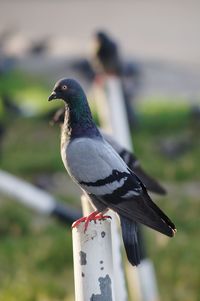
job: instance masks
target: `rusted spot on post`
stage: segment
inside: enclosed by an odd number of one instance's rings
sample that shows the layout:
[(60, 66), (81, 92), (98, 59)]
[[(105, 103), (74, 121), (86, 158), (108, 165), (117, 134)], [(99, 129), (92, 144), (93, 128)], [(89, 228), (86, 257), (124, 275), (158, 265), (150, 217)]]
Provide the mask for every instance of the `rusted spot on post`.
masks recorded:
[(87, 263), (87, 259), (86, 258), (87, 254), (85, 252), (81, 251), (79, 252), (80, 258), (80, 264), (82, 265), (86, 265)]
[(98, 282), (99, 280), (100, 292), (102, 293), (98, 294), (92, 294), (90, 301), (112, 301), (112, 293), (111, 284), (111, 280), (108, 274), (104, 277), (99, 277)]
[(102, 231), (101, 233), (101, 237), (104, 238), (106, 234), (105, 231)]

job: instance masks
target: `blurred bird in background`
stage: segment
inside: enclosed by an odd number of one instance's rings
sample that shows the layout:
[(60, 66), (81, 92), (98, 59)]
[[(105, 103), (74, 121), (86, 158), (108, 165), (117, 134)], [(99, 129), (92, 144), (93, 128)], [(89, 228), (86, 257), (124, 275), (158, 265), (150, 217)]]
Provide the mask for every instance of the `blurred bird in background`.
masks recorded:
[(137, 123), (137, 118), (134, 109), (133, 104), (135, 96), (136, 97), (139, 85), (140, 71), (138, 64), (131, 62), (124, 62), (121, 56), (119, 48), (116, 42), (106, 33), (102, 31), (98, 31), (95, 35), (96, 45), (96, 50), (94, 56), (94, 68), (98, 76), (117, 76), (120, 80), (127, 114), (128, 120), (130, 127), (134, 127)]
[(128, 120), (130, 127), (136, 126), (137, 122), (137, 118), (136, 114), (134, 110), (134, 101), (137, 94), (139, 90), (141, 73), (141, 69), (138, 63), (131, 61), (124, 61), (121, 56), (119, 48), (117, 44), (106, 32), (102, 31), (97, 31), (93, 37), (95, 46), (93, 48), (93, 53), (92, 57), (90, 61), (86, 58), (73, 61), (70, 65), (70, 68), (76, 72), (90, 83), (102, 77), (111, 76), (115, 76), (119, 78), (121, 83), (122, 91), (124, 98)]
[(29, 54), (32, 55), (36, 56), (37, 55), (43, 55), (48, 51), (51, 39), (51, 37), (50, 36), (46, 36), (41, 39), (33, 41), (30, 44), (28, 51)]

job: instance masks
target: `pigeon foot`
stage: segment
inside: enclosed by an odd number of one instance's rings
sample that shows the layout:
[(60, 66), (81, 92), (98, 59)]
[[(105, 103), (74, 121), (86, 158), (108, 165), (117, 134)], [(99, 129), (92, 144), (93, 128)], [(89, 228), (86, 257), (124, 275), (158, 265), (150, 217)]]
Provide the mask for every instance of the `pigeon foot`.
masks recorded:
[(79, 219), (72, 224), (72, 228), (74, 228), (78, 227), (80, 223), (85, 222), (84, 231), (85, 232), (86, 232), (90, 221), (103, 220), (101, 219), (111, 218), (110, 216), (106, 215), (102, 214), (104, 213), (100, 213), (97, 211), (92, 212), (89, 216), (85, 217), (83, 217)]

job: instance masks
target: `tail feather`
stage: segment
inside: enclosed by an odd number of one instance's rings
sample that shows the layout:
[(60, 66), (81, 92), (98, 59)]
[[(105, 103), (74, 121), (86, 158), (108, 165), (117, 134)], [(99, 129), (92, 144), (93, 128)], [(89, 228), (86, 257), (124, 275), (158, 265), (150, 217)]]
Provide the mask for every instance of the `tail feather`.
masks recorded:
[(120, 203), (108, 206), (115, 211), (121, 216), (135, 222), (143, 224), (157, 231), (170, 237), (173, 237), (176, 232), (176, 228), (172, 221), (168, 218), (162, 210), (154, 203), (146, 192), (145, 188), (142, 184), (143, 188), (143, 194), (140, 199), (129, 199)]
[(122, 236), (126, 252), (127, 257), (129, 261), (133, 266), (137, 266), (140, 262), (141, 257), (139, 245), (138, 240), (138, 230), (137, 223), (126, 218), (120, 215), (121, 226), (122, 232)]

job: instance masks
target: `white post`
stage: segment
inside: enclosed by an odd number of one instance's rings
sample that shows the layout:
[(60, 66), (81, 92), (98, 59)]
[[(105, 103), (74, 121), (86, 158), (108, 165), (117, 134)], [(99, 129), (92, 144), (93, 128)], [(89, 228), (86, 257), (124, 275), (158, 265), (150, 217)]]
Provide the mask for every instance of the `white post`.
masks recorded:
[[(111, 225), (111, 237), (112, 249), (114, 250), (112, 254), (112, 258), (111, 258), (113, 265), (114, 277), (114, 281), (113, 283), (114, 287), (114, 291), (115, 301), (124, 301), (128, 300), (127, 297), (127, 293), (126, 289), (125, 278), (122, 264), (121, 253), (121, 243), (118, 231), (118, 222), (115, 214), (110, 210), (109, 210), (107, 214), (107, 215), (111, 216), (112, 220)], [(92, 207), (85, 194), (84, 196), (84, 193), (81, 197), (83, 214), (86, 216), (92, 211)]]
[(5, 171), (0, 170), (0, 193), (1, 193), (15, 200), (32, 209), (37, 211), (42, 214), (51, 215), (55, 216), (60, 220), (62, 220), (66, 222), (71, 223), (75, 220), (80, 217), (80, 213), (76, 210), (68, 205), (64, 205), (58, 202), (52, 195), (45, 191)]
[(89, 223), (87, 231), (84, 233), (84, 223), (81, 223), (78, 227), (73, 229), (73, 247), (74, 267), (75, 289), (75, 300), (78, 301), (115, 301), (114, 286), (112, 255), (111, 237), (110, 221), (108, 219)]
[(0, 173), (0, 192), (19, 201), (23, 204), (33, 209), (45, 214), (51, 214), (55, 206), (55, 200), (51, 195), (27, 182), (12, 175), (7, 172), (1, 170)]
[(118, 77), (112, 76), (108, 77), (105, 83), (106, 87), (107, 99), (107, 103), (109, 114), (109, 118), (112, 130), (113, 135), (119, 143), (125, 147), (129, 150), (133, 150), (132, 143), (130, 136), (129, 126), (128, 124), (128, 120), (126, 117), (127, 113), (126, 112), (125, 104), (123, 99), (122, 88), (121, 83)]
[[(103, 85), (101, 88), (95, 88), (97, 92), (96, 97), (98, 98), (97, 105), (100, 112), (105, 112), (102, 115), (104, 124), (109, 131), (112, 132), (113, 136), (120, 143), (125, 147), (130, 150), (133, 148), (132, 146), (129, 129), (125, 105), (123, 97), (122, 90), (121, 82), (119, 78), (115, 76), (107, 76)], [(136, 269), (129, 265), (129, 270), (128, 285), (130, 289), (130, 294), (133, 299), (137, 298), (137, 301), (157, 301), (159, 300), (157, 287), (153, 264), (149, 259), (141, 260), (141, 263)], [(133, 281), (135, 282), (134, 289), (132, 289), (133, 285)]]

